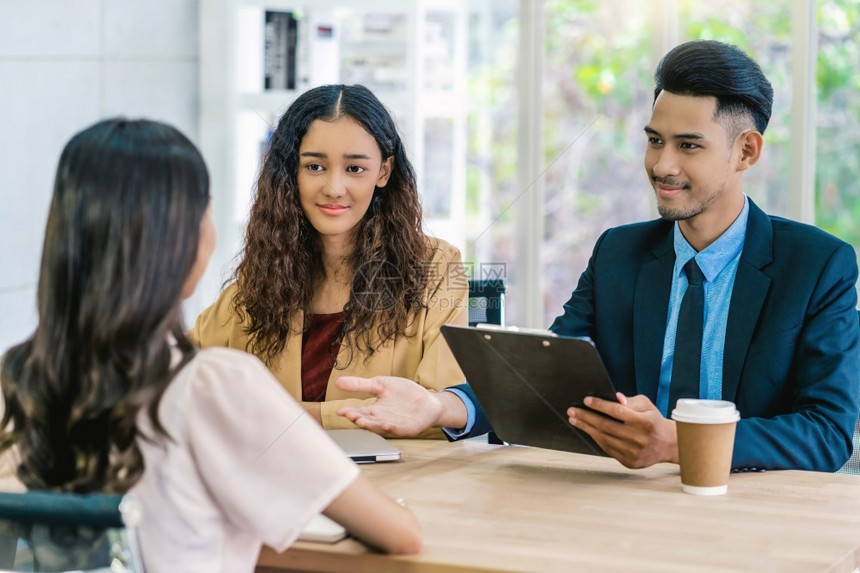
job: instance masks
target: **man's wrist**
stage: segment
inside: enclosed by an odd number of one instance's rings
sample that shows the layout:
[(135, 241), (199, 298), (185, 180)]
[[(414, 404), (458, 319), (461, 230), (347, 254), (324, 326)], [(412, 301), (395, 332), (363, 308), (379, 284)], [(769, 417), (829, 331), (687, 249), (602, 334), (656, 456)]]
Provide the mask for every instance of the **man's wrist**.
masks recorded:
[(456, 429), (461, 429), (465, 427), (468, 421), (468, 413), (465, 405), (460, 397), (451, 392), (442, 391), (434, 393), (434, 397), (440, 402), (441, 409), (435, 425), (436, 427)]
[(669, 444), (668, 461), (671, 463), (679, 464), (679, 458), (677, 436), (677, 427), (674, 421), (670, 419), (671, 427), (671, 443)]

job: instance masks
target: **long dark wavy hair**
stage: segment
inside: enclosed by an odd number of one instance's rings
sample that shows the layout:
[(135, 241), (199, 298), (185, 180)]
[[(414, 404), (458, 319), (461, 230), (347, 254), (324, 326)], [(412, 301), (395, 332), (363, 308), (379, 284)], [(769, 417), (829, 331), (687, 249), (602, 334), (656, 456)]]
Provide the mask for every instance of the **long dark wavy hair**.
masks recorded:
[(134, 424), (139, 410), (146, 407), (156, 433), (167, 435), (157, 416), (158, 401), (175, 373), (192, 357), (195, 350), (184, 334), (180, 306), (183, 286), (196, 260), (200, 225), (209, 201), (208, 173), (195, 145), (173, 127), (152, 121), (113, 119), (97, 123), (74, 136), (64, 148), (57, 169), (47, 225), (38, 286), (38, 326), (30, 338), (7, 351), (0, 374), (5, 405), (0, 436), (0, 452), (17, 445), (21, 459), (18, 476), (28, 488), (78, 492), (125, 492), (143, 475), (143, 460), (135, 441), (139, 433)]
[(352, 274), (350, 296), (344, 308), (344, 325), (340, 336), (350, 340), (347, 365), (355, 351), (369, 356), (382, 344), (405, 332), (412, 311), (426, 306), (425, 291), (430, 274), (426, 266), (431, 247), (422, 231), (421, 207), (414, 172), (392, 118), (381, 102), (365, 86), (327, 85), (309, 90), (296, 99), (279, 120), (261, 169), (240, 260), (233, 278), (239, 285), (233, 301), (234, 310), (246, 323), (249, 336), (248, 350), (268, 363), (285, 348), (292, 319), (300, 312), (307, 312), (317, 283), (323, 276), (321, 241), (301, 206), (297, 181), (300, 144), (313, 121), (331, 121), (350, 116), (377, 141), (383, 160), (393, 156), (393, 171), (385, 187), (375, 189), (369, 209), (359, 224), (354, 247), (347, 263)]

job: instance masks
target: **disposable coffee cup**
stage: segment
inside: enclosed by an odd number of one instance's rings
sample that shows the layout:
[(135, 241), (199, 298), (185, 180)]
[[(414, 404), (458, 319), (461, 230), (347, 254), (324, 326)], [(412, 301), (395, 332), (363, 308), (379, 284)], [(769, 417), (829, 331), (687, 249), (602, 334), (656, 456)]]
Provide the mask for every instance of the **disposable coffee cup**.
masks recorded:
[(719, 400), (679, 399), (671, 416), (676, 423), (682, 488), (687, 493), (698, 495), (721, 495), (726, 493), (730, 471), (736, 425), (740, 416), (733, 402)]

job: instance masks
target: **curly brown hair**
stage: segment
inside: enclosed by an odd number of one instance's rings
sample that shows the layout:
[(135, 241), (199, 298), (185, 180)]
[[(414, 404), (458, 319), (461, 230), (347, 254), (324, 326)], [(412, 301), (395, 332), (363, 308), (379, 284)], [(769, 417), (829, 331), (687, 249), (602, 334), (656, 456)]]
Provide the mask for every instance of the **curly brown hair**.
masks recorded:
[(383, 160), (393, 156), (392, 173), (385, 187), (375, 189), (369, 208), (359, 225), (353, 250), (346, 262), (352, 274), (349, 299), (345, 306), (341, 337), (350, 342), (346, 365), (356, 352), (369, 357), (379, 346), (406, 332), (413, 311), (426, 306), (426, 289), (430, 274), (427, 267), (432, 248), (422, 229), (422, 212), (414, 173), (391, 115), (370, 90), (360, 85), (326, 85), (309, 90), (294, 101), (280, 118), (261, 168), (239, 264), (232, 278), (239, 285), (233, 301), (234, 311), (247, 325), (249, 340), (246, 350), (260, 357), (268, 364), (285, 348), (293, 319), (299, 311), (307, 314), (317, 281), (324, 276), (320, 238), (301, 207), (297, 182), (300, 144), (311, 124), (316, 120), (333, 121), (346, 116), (356, 121), (377, 141)]

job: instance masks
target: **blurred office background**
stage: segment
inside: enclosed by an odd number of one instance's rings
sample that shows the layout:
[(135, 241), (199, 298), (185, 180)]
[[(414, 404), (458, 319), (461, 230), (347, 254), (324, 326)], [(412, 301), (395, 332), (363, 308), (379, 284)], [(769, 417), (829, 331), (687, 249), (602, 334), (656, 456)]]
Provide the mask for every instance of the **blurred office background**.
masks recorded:
[[(41, 245), (54, 171), (61, 148), (71, 135), (99, 119), (117, 115), (158, 119), (174, 124), (202, 148), (213, 176), (213, 199), (221, 241), (199, 291), (184, 307), (188, 323), (216, 297), (239, 249), (261, 148), (279, 112), (306, 87), (328, 82), (365, 83), (394, 112), (419, 175), (428, 231), (460, 246), (473, 278), (502, 277), (508, 282), (507, 323), (548, 327), (575, 285), (597, 237), (605, 228), (654, 216), (653, 198), (641, 163), (645, 141), (642, 129), (650, 114), (653, 69), (661, 56), (676, 43), (700, 37), (736, 43), (757, 58), (775, 87), (776, 99), (763, 160), (746, 178), (746, 192), (769, 212), (812, 223), (860, 247), (860, 0), (727, 0), (717, 3), (688, 0), (381, 0), (370, 2), (323, 0), (2, 0), (0, 12), (0, 352), (29, 334), (36, 323), (35, 296)], [(263, 89), (265, 11), (290, 12), (297, 23), (296, 86), (291, 89)]]

